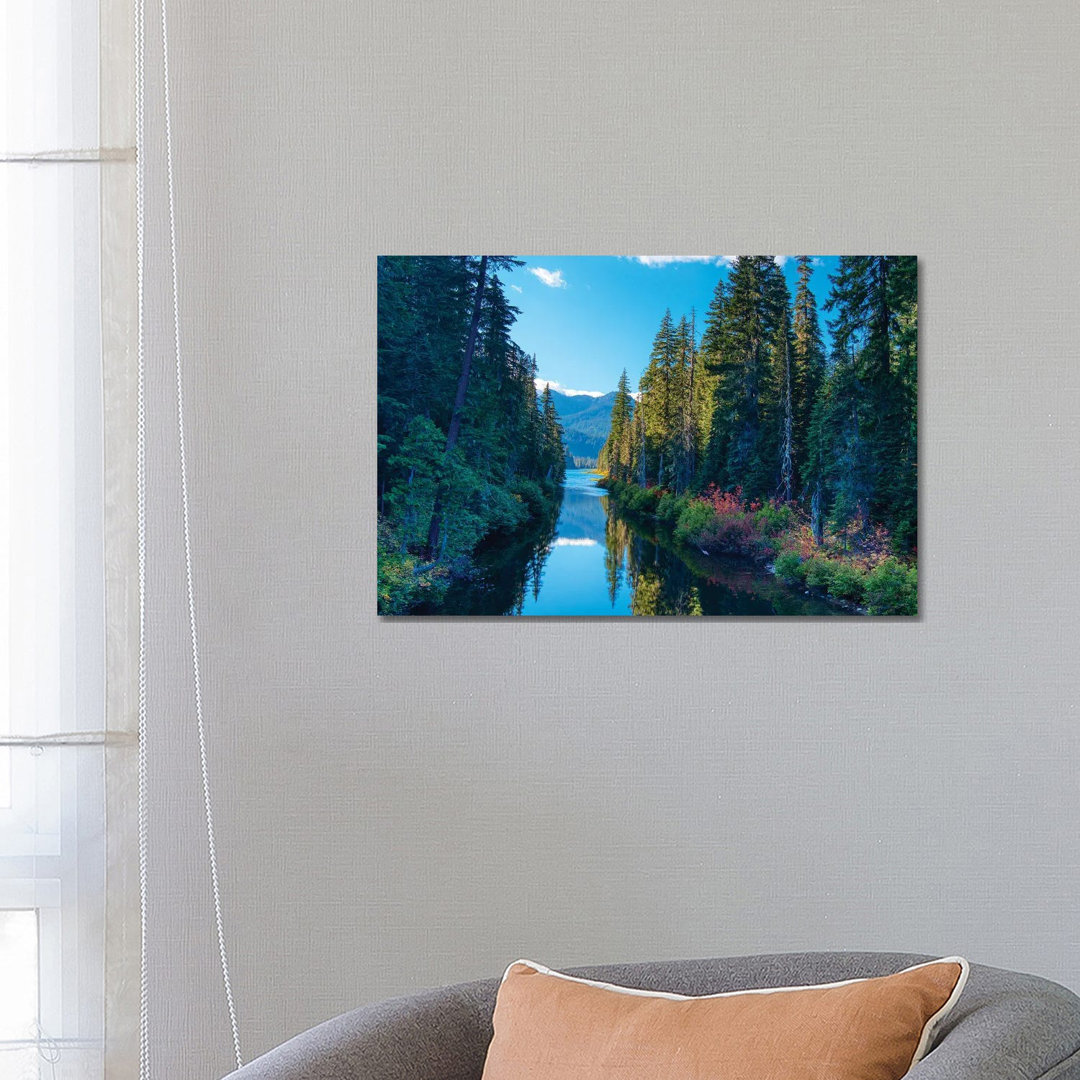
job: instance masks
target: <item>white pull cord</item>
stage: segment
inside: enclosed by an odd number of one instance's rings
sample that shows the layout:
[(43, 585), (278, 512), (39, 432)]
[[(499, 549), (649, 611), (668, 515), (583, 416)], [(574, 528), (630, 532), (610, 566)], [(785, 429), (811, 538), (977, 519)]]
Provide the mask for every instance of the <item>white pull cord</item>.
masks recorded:
[(223, 982), (237, 1067), (243, 1064), (234, 1002), (230, 979), (219, 886), (214, 827), (203, 712), (196, 612), (194, 596), (188, 496), (178, 275), (171, 118), (167, 0), (161, 0), (161, 22), (163, 63), (164, 109), (172, 291), (177, 408), (177, 421), (185, 563), (193, 672), (193, 684), (210, 869), (216, 929)]
[(137, 299), (137, 431), (138, 659), (137, 832), (140, 924), (139, 1080), (151, 1080), (151, 1066), (149, 1044), (149, 988), (147, 946), (148, 898), (147, 717), (147, 659), (145, 613), (146, 557), (146, 485), (144, 275), (144, 230), (145, 208), (144, 170), (145, 145), (144, 130), (145, 75), (144, 62), (145, 32), (145, 0), (135, 0), (135, 46), (136, 226)]
[[(145, 34), (145, 0), (135, 0), (136, 50), (136, 236), (138, 288), (138, 415), (137, 427), (139, 574), (139, 838), (141, 941), (140, 990), (140, 1080), (150, 1079), (147, 960), (146, 955), (147, 898), (146, 697), (145, 571), (146, 502), (145, 451), (144, 244), (145, 190), (144, 184)], [(243, 1063), (226, 947), (218, 871), (203, 708), (190, 533), (184, 408), (170, 92), (167, 0), (161, 0), (161, 29), (164, 113), (177, 410), (177, 423), (185, 567), (192, 660), (194, 698), (208, 850), (217, 940), (235, 1058), (238, 1069)]]
[(170, 92), (167, 0), (161, 0), (161, 29), (163, 69), (164, 109), (174, 340), (177, 404), (177, 421), (185, 563), (193, 672), (193, 684), (210, 869), (216, 929), (224, 987), (237, 1068), (243, 1064), (234, 1002), (229, 972), (220, 894), (202, 698), (196, 611), (194, 596), (187, 476), (179, 295)]

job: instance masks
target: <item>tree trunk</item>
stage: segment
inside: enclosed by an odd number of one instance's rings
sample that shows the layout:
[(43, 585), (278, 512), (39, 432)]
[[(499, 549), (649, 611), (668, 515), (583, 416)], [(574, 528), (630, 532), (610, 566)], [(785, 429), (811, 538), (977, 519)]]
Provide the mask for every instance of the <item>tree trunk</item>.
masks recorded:
[[(448, 431), (444, 457), (444, 463), (455, 447), (460, 430), (478, 332), (486, 274), (488, 255), (481, 258), (472, 318)], [(443, 503), (446, 487), (445, 480), (437, 487), (427, 542), (427, 557), (432, 560), (439, 545)]]
[(640, 486), (644, 488), (647, 484), (646, 449), (646, 440), (644, 422), (639, 425), (641, 432), (641, 452), (639, 472), (640, 482)]
[(784, 418), (781, 457), (781, 475), (779, 495), (782, 502), (788, 503), (792, 500), (793, 478), (793, 449), (792, 445), (793, 431), (793, 411), (791, 387), (791, 371), (789, 346), (785, 334), (785, 370), (784, 381), (785, 385)]
[(684, 474), (680, 479), (682, 491), (688, 488), (696, 469), (697, 419), (695, 413), (695, 378), (696, 356), (696, 317), (692, 317), (691, 324), (690, 359), (689, 383), (683, 434)]
[(452, 451), (458, 438), (478, 333), (486, 275), (488, 256), (481, 256), (477, 286), (471, 323), (450, 422), (447, 435), (446, 450), (447, 455)]

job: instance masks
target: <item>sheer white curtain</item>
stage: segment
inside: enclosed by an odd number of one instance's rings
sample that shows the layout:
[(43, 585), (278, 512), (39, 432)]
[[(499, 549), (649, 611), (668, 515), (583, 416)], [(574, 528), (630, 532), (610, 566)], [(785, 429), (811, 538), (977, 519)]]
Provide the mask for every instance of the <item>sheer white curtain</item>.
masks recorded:
[[(115, 558), (111, 585), (107, 583), (103, 356), (116, 364), (127, 323), (113, 311), (103, 325), (102, 288), (125, 275), (107, 264), (121, 248), (111, 239), (124, 185), (102, 171), (127, 169), (123, 152), (102, 154), (102, 87), (100, 58), (105, 39), (117, 29), (101, 20), (109, 0), (6, 0), (0, 15), (0, 43), (4, 59), (0, 116), (0, 308), (0, 639), (0, 977), (0, 1078), (101, 1078), (105, 1070), (107, 853), (105, 836), (107, 755), (124, 745), (105, 729), (129, 727), (122, 710), (106, 722), (106, 591), (127, 573), (125, 557)], [(112, 980), (126, 971), (122, 951), (109, 956)], [(118, 777), (128, 768), (127, 756), (110, 766)], [(122, 885), (127, 858), (117, 860)], [(128, 303), (121, 291), (111, 305)]]

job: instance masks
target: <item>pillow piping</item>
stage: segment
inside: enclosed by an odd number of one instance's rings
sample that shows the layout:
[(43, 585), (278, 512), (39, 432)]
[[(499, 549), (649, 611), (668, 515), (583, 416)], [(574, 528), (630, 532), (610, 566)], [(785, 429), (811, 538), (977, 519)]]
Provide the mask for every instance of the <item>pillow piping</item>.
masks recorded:
[[(529, 967), (536, 973), (627, 995), (672, 1000), (692, 1000), (715, 999), (747, 995), (760, 995), (814, 989), (827, 989), (845, 986), (891, 976), (871, 976), (818, 984), (756, 988), (723, 992), (707, 995), (694, 996), (622, 986), (566, 974), (526, 959), (521, 959), (509, 964), (500, 982), (505, 981), (512, 969), (517, 966)], [(908, 1069), (923, 1059), (929, 1050), (932, 1039), (938, 1028), (955, 1006), (968, 980), (970, 965), (964, 957), (950, 956), (920, 963), (889, 975), (903, 974), (938, 964), (951, 963), (959, 965), (960, 974), (950, 995), (941, 1008), (926, 1021)]]

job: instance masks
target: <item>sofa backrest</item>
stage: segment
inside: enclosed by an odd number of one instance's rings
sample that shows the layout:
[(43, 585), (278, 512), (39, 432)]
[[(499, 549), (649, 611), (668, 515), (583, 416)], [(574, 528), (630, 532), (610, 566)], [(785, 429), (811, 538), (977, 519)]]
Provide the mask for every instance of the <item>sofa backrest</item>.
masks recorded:
[[(480, 1080), (492, 1030), (491, 1021), (499, 980), (494, 978), (427, 991), (354, 1010), (298, 1036), (230, 1076), (229, 1080)], [(907, 1075), (916, 1080), (1080, 1080), (1080, 999), (1064, 988), (1041, 978), (972, 964), (969, 979), (957, 1005), (943, 1025), (934, 1050)], [(569, 973), (614, 984), (695, 996), (760, 987), (806, 985), (890, 974), (933, 957), (902, 953), (835, 952), (787, 954), (610, 965), (567, 969)]]

